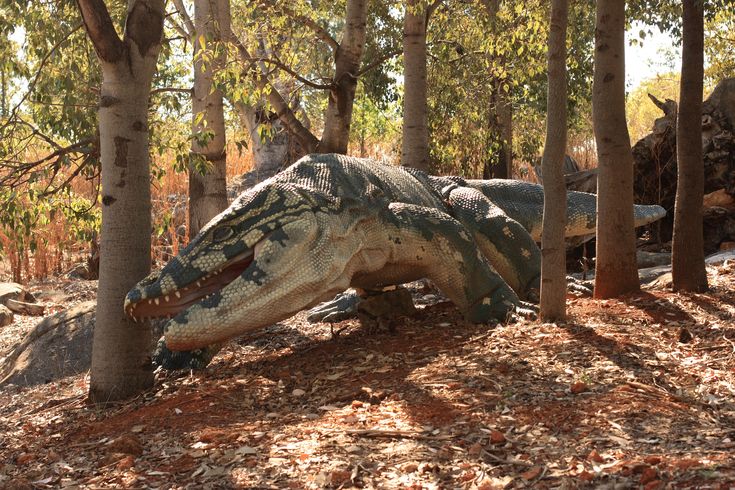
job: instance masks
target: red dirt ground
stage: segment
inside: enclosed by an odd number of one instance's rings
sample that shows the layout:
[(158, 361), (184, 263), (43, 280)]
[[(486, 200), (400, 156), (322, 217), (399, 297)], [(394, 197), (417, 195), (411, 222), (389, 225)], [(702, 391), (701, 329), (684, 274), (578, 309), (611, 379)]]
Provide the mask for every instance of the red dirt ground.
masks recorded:
[(80, 375), (33, 389), (3, 388), (0, 409), (0, 488), (419, 488), (735, 488), (735, 263), (710, 270), (711, 293), (688, 295), (653, 289), (618, 300), (569, 299), (569, 322), (549, 325), (526, 321), (493, 327), (466, 324), (449, 302), (424, 307), (415, 317), (399, 319), (396, 333), (376, 331), (349, 320), (339, 325), (341, 332), (333, 338), (328, 325), (308, 325), (302, 315), (234, 341), (203, 373), (158, 373), (154, 389), (137, 399), (103, 411), (84, 405), (88, 379)]

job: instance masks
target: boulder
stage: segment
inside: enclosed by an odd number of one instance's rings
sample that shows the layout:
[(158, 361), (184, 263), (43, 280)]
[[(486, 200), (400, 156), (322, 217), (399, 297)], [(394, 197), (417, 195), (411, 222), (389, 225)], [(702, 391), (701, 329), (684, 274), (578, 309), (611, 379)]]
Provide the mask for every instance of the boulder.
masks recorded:
[(87, 371), (91, 364), (92, 339), (95, 314), (95, 301), (89, 301), (43, 319), (28, 333), (21, 343), (8, 354), (0, 368), (0, 385), (11, 383), (22, 386), (30, 386), (49, 382), (53, 380)]
[(21, 285), (16, 283), (9, 282), (7, 283), (0, 283), (0, 304), (5, 306), (8, 300), (12, 300), (24, 302), (35, 302), (35, 297)]

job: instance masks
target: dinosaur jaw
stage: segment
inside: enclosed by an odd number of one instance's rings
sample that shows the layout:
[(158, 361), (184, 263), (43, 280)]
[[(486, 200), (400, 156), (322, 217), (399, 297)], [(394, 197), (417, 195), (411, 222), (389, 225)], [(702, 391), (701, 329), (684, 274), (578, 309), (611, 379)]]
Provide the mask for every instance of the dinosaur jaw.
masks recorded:
[(205, 275), (201, 278), (191, 283), (160, 296), (144, 298), (136, 302), (127, 303), (125, 311), (135, 321), (153, 318), (170, 318), (198, 303), (205, 301), (209, 296), (220, 291), (242, 274), (254, 262), (254, 251), (251, 249), (233, 258), (217, 270)]

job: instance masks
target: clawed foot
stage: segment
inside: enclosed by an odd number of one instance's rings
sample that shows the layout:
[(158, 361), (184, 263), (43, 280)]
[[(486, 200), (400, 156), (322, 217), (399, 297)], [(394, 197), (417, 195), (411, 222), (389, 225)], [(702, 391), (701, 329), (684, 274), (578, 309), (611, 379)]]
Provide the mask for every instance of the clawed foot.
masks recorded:
[(538, 316), (539, 310), (538, 305), (528, 302), (520, 301), (518, 305), (515, 306), (514, 310), (511, 314), (511, 317), (514, 316), (520, 317), (529, 320), (536, 320)]
[(322, 322), (329, 323), (336, 323), (348, 319), (357, 317), (358, 306), (362, 299), (355, 290), (349, 290), (337, 295), (333, 300), (322, 303), (308, 311), (307, 320), (312, 323)]
[(585, 281), (577, 279), (572, 276), (567, 276), (567, 287), (568, 291), (579, 294), (583, 296), (592, 296), (594, 289), (594, 281)]
[(220, 345), (214, 346), (209, 346), (202, 349), (198, 349), (190, 351), (172, 351), (166, 345), (163, 337), (159, 340), (153, 355), (152, 362), (155, 367), (161, 367), (167, 370), (200, 370), (205, 368), (214, 356), (220, 349)]

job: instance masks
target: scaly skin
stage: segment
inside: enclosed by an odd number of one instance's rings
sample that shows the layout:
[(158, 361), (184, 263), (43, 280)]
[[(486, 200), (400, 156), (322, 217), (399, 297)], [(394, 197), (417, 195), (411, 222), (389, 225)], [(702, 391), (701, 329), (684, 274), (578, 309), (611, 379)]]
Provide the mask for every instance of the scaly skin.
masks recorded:
[[(273, 178), (245, 192), (210, 223), (187, 246), (159, 272), (151, 274), (128, 293), (124, 310), (134, 318), (172, 316), (165, 328), (165, 346), (161, 345), (162, 357), (171, 359), (174, 351), (190, 351), (168, 364), (172, 367), (204, 366), (225, 340), (277, 322), (352, 287), (372, 289), (428, 277), (475, 323), (503, 319), (539, 290), (540, 253), (535, 241), (540, 235), (543, 192), (538, 185), (515, 181), (468, 181), (455, 177), (432, 177), (417, 171), (339, 155), (309, 155)], [(570, 192), (568, 236), (594, 234), (595, 195)], [(666, 213), (658, 206), (636, 206), (637, 226), (656, 220)]]

